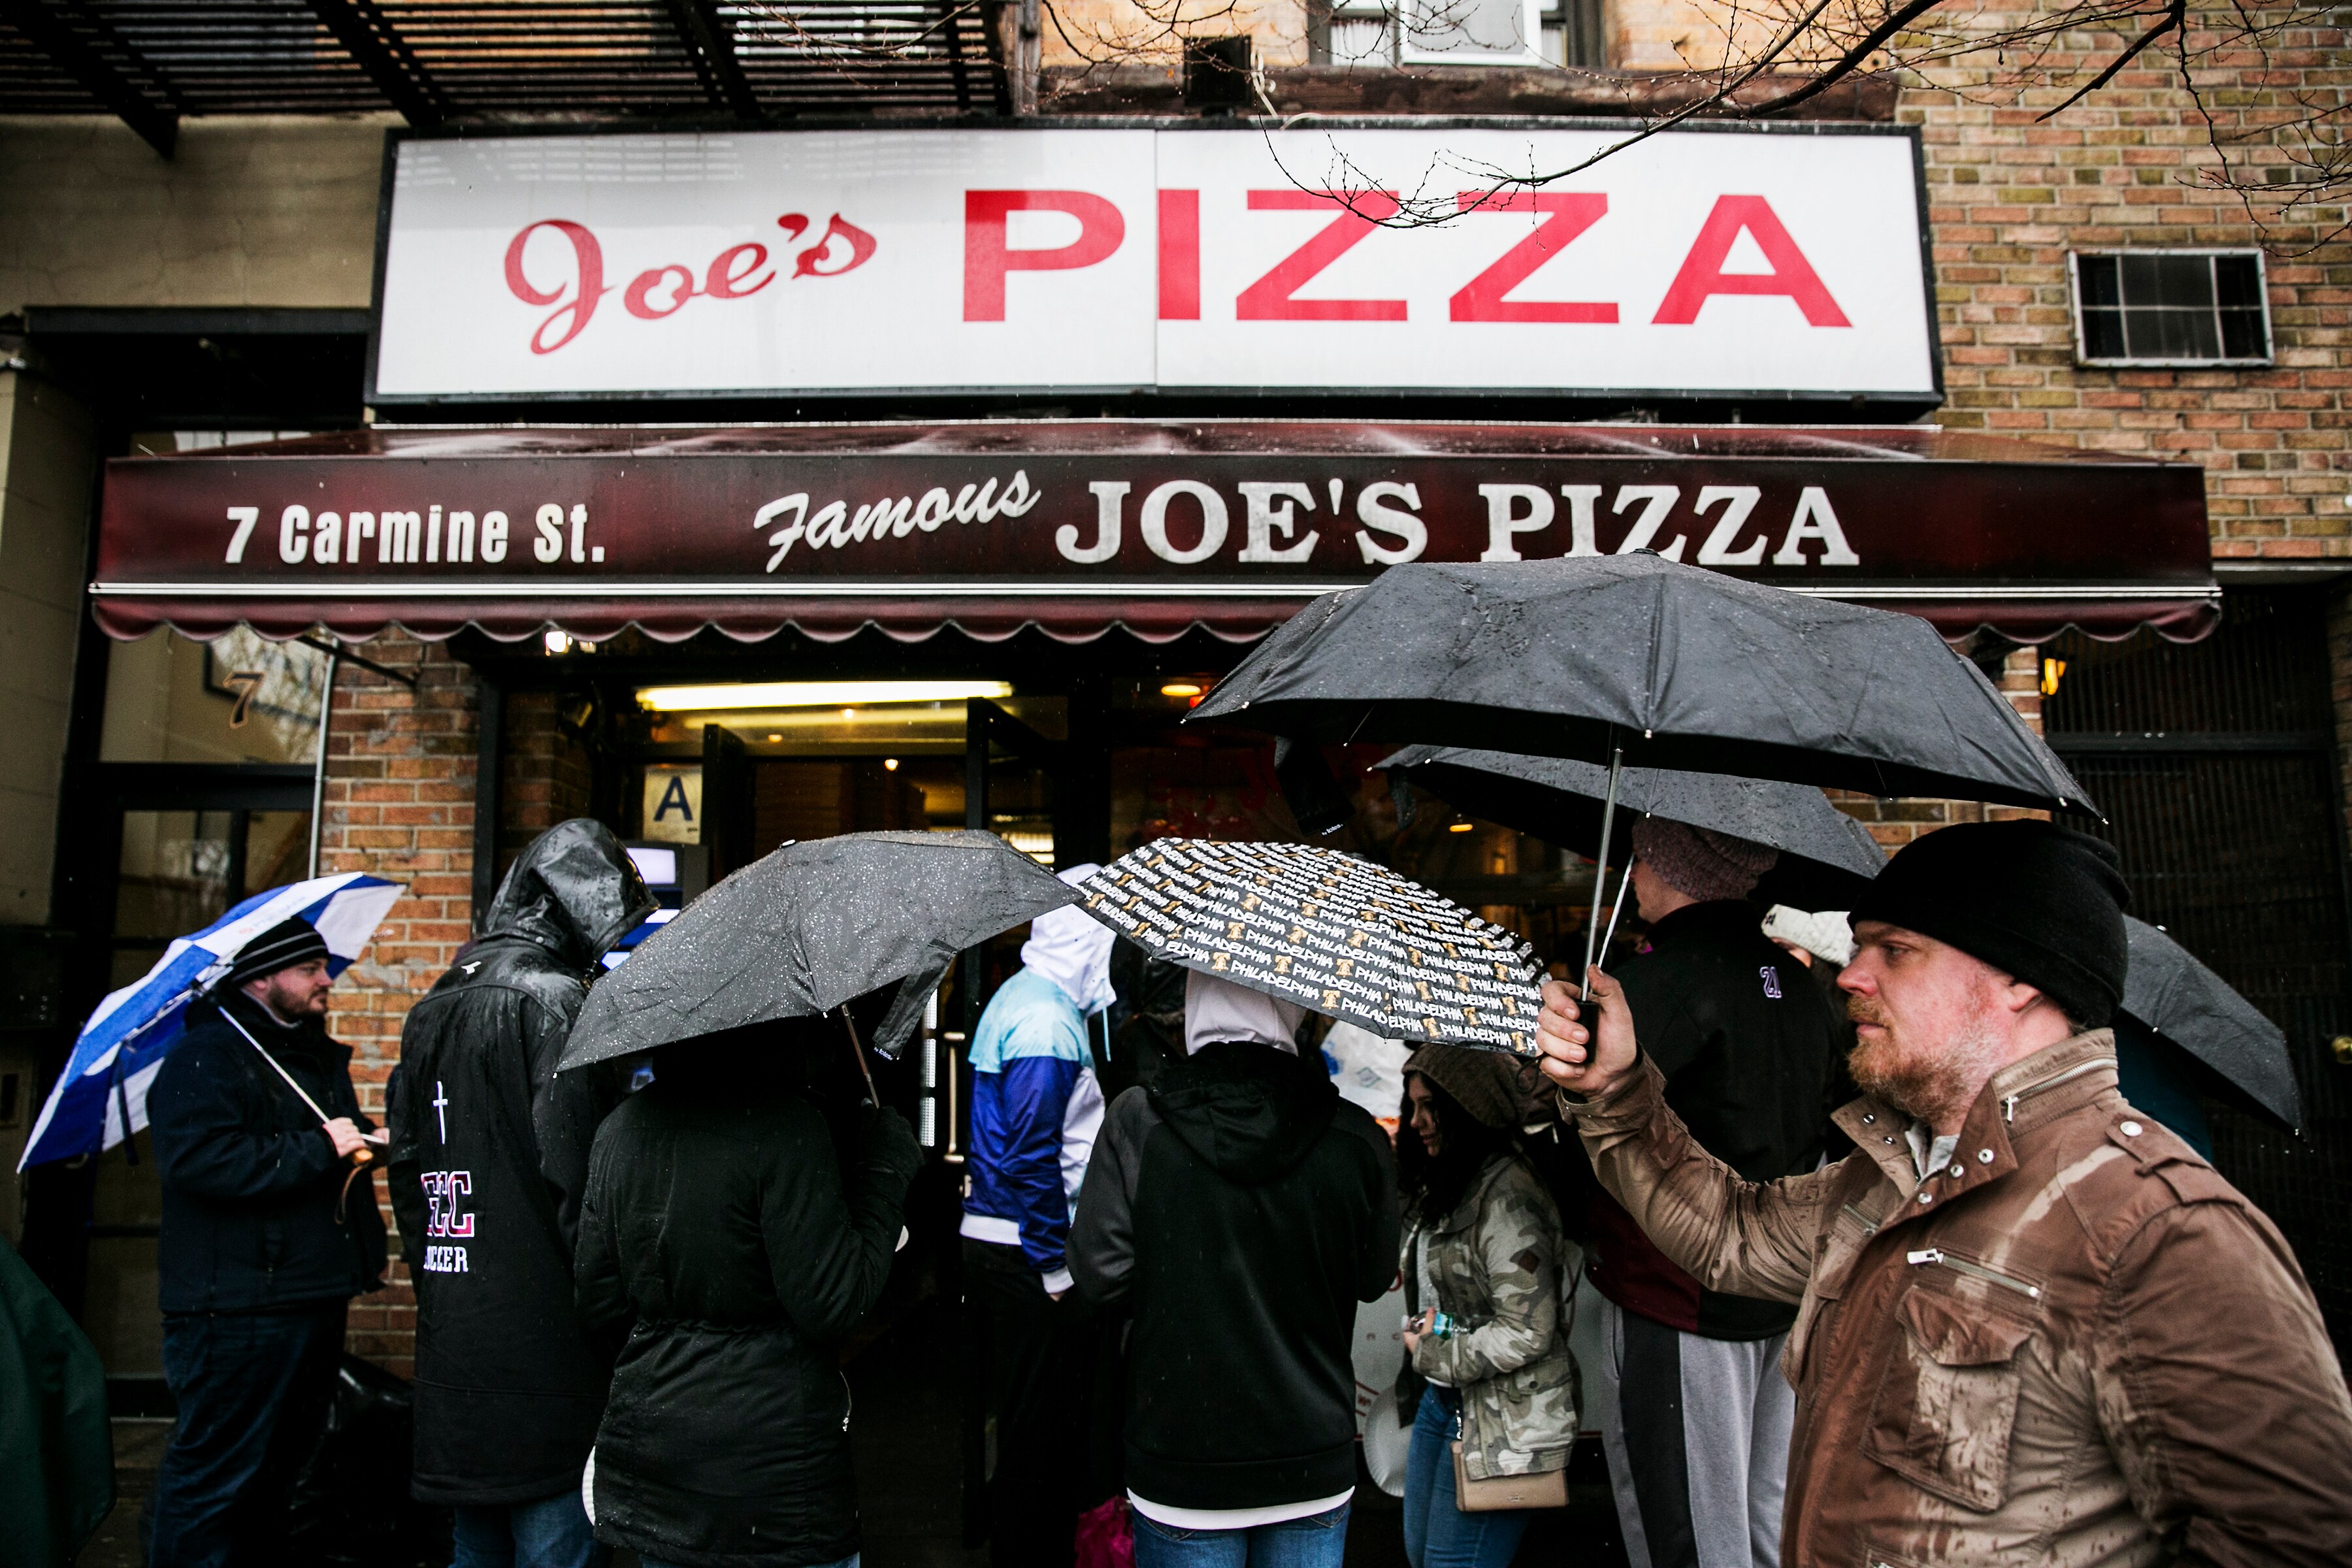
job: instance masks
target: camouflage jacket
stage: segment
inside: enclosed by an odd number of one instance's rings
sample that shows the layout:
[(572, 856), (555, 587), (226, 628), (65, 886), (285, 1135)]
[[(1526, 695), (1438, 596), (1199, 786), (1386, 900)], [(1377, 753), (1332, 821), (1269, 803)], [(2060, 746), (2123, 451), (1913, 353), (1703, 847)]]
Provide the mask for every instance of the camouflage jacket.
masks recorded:
[(1471, 1478), (1545, 1473), (1565, 1468), (1578, 1429), (1579, 1378), (1561, 1318), (1563, 1237), (1555, 1203), (1526, 1163), (1513, 1155), (1490, 1160), (1455, 1211), (1433, 1226), (1414, 1225), (1404, 1242), (1403, 1268), (1414, 1268), (1413, 1247), (1424, 1242), (1436, 1307), (1465, 1325), (1444, 1341), (1424, 1336), (1413, 1358), (1414, 1368), (1430, 1381), (1456, 1389), (1462, 1397), (1465, 1469)]

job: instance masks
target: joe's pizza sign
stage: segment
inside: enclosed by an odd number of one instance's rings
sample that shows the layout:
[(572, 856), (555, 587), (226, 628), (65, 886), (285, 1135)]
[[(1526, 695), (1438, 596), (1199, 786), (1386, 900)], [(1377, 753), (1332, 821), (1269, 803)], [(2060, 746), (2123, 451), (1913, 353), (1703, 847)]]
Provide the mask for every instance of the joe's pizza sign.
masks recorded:
[(1727, 129), (1660, 134), (1570, 177), (1527, 188), (1504, 177), (1570, 168), (1623, 135), (1609, 129), (1357, 128), (1285, 132), (1066, 128), (1012, 131), (932, 130), (413, 140), (396, 145), (373, 396), (385, 403), (631, 395), (1021, 389), (1360, 389), (1935, 398), (1936, 354), (1922, 261), (1916, 142), (1899, 131), (1792, 134)]

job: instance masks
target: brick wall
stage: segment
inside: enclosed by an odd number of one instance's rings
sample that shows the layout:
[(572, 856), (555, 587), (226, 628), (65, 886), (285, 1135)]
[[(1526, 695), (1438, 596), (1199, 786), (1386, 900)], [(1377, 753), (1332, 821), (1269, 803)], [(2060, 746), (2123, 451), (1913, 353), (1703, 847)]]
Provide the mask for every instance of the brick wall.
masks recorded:
[[(385, 1084), (398, 1058), (400, 1031), (410, 1005), (440, 978), (471, 934), (478, 702), (475, 675), (440, 647), (394, 635), (362, 646), (364, 658), (419, 678), (415, 690), (348, 663), (340, 666), (329, 742), (320, 856), (321, 874), (362, 870), (406, 884), (362, 961), (351, 967), (336, 988), (329, 1028), (353, 1049), (352, 1076), (364, 1109), (382, 1121)], [(587, 752), (562, 721), (557, 695), (519, 692), (505, 703), (501, 763), (500, 869), (534, 837), (554, 823), (587, 812), (591, 773)], [(394, 1262), (394, 1286), (353, 1303), (348, 1343), (352, 1351), (405, 1376), (413, 1368), (415, 1303), (404, 1264)]]
[[(2154, 57), (2046, 125), (2034, 119), (2065, 96), (2055, 88), (2010, 95), (1970, 87), (1964, 76), (1903, 93), (1897, 117), (1923, 128), (1948, 395), (1942, 423), (2057, 444), (2184, 458), (2205, 465), (2216, 557), (2352, 556), (2352, 522), (2346, 510), (2346, 318), (2342, 247), (2304, 258), (2277, 252), (2309, 248), (2343, 213), (2321, 208), (2297, 226), (2273, 230), (2268, 277), (2277, 363), (2269, 369), (2191, 372), (2097, 370), (2075, 367), (2066, 253), (2071, 247), (2252, 246), (2263, 240), (2234, 196), (2185, 186), (2183, 174), (2213, 162), (2192, 102)], [(2261, 72), (2250, 63), (2221, 111), (2226, 130), (2284, 116), (2287, 90), (2334, 68), (2346, 37), (2341, 29), (2299, 36)], [(2093, 35), (2055, 64), (2111, 58), (2122, 41)]]
[[(352, 1075), (364, 1109), (382, 1121), (384, 1084), (397, 1058), (400, 1028), (410, 1005), (439, 978), (470, 934), (477, 693), (473, 674), (437, 646), (389, 636), (363, 646), (364, 657), (418, 677), (415, 691), (348, 663), (340, 665), (328, 748), (320, 858), (322, 873), (362, 871), (404, 882), (405, 889), (361, 962), (349, 969), (335, 991), (329, 1028), (353, 1049)], [(353, 1303), (349, 1344), (352, 1351), (406, 1376), (413, 1363), (414, 1301), (404, 1266), (394, 1262), (393, 1288)]]

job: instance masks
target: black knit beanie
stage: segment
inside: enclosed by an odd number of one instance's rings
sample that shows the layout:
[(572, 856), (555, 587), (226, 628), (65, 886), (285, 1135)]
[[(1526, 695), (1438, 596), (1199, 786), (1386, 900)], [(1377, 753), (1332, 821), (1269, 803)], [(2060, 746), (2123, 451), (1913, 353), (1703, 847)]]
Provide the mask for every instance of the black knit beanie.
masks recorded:
[(311, 960), (330, 958), (330, 950), (315, 926), (298, 918), (290, 918), (249, 940), (215, 989), (226, 990)]
[(2038, 819), (1952, 826), (1916, 839), (1896, 854), (1851, 910), (1852, 921), (1879, 921), (1948, 943), (2042, 992), (2081, 1028), (2105, 1027), (2120, 1000), (2128, 959), (2124, 914), (2129, 895), (2111, 845)]

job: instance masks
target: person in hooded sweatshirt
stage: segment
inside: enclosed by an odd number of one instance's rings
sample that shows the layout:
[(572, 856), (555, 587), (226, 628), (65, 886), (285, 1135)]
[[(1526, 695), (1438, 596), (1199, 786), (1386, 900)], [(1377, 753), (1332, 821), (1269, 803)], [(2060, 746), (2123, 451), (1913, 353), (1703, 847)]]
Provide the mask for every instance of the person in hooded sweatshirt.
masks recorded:
[(1185, 1060), (1170, 1064), (1152, 1088), (1129, 1089), (1111, 1106), (1082, 1191), (1066, 1256), (1078, 1289), (1095, 1305), (1130, 1312), (1126, 1465), (1137, 1568), (1279, 1563), (1284, 1568), (1339, 1568), (1356, 1474), (1355, 1381), (1350, 1351), (1358, 1302), (1377, 1300), (1395, 1279), (1400, 1225), (1393, 1157), (1388, 1137), (1367, 1111), (1340, 1099), (1317, 1052), (1302, 1058), (1295, 1041), (1302, 1009), (1196, 971), (1187, 975)]
[(656, 906), (622, 846), (602, 823), (574, 818), (541, 834), (513, 864), (488, 912), (484, 933), (408, 1014), (388, 1095), (393, 1203), (417, 1299), (412, 1491), (420, 1500), (454, 1509), (455, 1568), (581, 1568), (604, 1560), (583, 1506), (580, 1480), (605, 1405), (613, 1347), (599, 1344), (575, 1308), (572, 1254), (592, 1140), (619, 1090), (606, 1071), (555, 1072), (598, 960)]
[[(1114, 998), (1108, 972), (1114, 932), (1076, 907), (1038, 916), (1022, 952), (1023, 966), (998, 989), (980, 1018), (971, 1051), (973, 1078), (962, 1235), (967, 1300), (984, 1321), (989, 1401), (996, 1418), (997, 1460), (990, 1489), (992, 1559), (1005, 1568), (1051, 1568), (1072, 1561), (1076, 1519), (1084, 1505), (1085, 1466), (1072, 1461), (1084, 1446), (1092, 1340), (1082, 1302), (1066, 1300), (1073, 1286), (1065, 1254), (1069, 1221), (1105, 1109), (1088, 1032)], [(1101, 868), (1089, 863), (1058, 874), (1073, 886)]]

